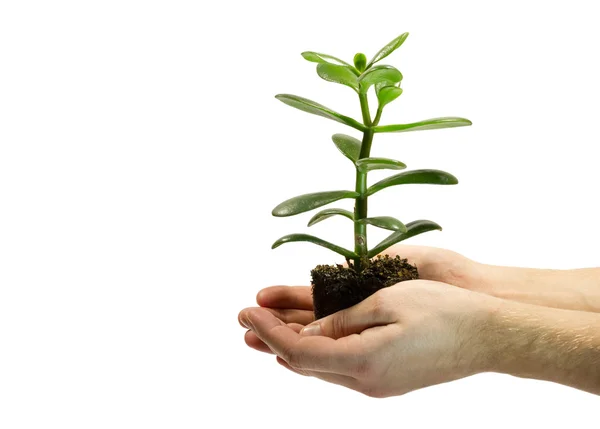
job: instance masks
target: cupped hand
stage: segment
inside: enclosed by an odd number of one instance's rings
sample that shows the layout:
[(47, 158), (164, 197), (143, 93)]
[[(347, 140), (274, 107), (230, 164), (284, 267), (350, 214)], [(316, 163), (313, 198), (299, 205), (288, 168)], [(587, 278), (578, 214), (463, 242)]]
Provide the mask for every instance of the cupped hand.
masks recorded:
[[(420, 246), (397, 245), (389, 249), (386, 253), (392, 256), (398, 255), (416, 265), (421, 279), (438, 281), (469, 289), (476, 289), (480, 268), (479, 264), (455, 252), (439, 248)], [(258, 305), (265, 308), (282, 321), (288, 324), (297, 331), (314, 320), (311, 291), (309, 286), (274, 286), (263, 289), (259, 292), (256, 298)], [(245, 336), (245, 340), (248, 346), (263, 352), (272, 353), (268, 346), (263, 343), (252, 331), (248, 331)]]
[(486, 370), (489, 357), (482, 338), (492, 314), (499, 305), (500, 299), (434, 281), (414, 280), (383, 289), (355, 306), (313, 322), (300, 330), (298, 326), (289, 326), (267, 309), (251, 308), (240, 312), (240, 322), (249, 329), (278, 356), (278, 361), (287, 368), (300, 374), (312, 376), (353, 389), (374, 397), (382, 397), (400, 395), (420, 388), (469, 376)]

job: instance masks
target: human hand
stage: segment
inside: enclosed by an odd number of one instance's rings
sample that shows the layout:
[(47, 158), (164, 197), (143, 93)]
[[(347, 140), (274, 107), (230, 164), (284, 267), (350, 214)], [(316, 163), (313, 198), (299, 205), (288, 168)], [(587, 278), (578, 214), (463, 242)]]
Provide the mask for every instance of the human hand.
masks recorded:
[[(417, 266), (421, 279), (438, 281), (469, 289), (477, 290), (477, 281), (480, 277), (481, 265), (455, 252), (441, 248), (418, 246), (397, 245), (389, 249), (386, 253), (393, 257), (398, 255)], [(261, 290), (257, 295), (256, 300), (259, 306), (266, 308), (274, 315), (297, 332), (305, 325), (312, 322), (314, 318), (311, 290), (309, 286), (272, 286)], [(245, 341), (248, 346), (259, 351), (273, 353), (251, 330), (245, 334)]]
[(469, 376), (487, 370), (488, 355), (481, 335), (500, 300), (483, 294), (472, 292), (439, 282), (416, 280), (402, 283), (379, 291), (359, 304), (314, 322), (299, 332), (298, 326), (288, 326), (267, 309), (251, 308), (240, 312), (240, 322), (254, 333), (258, 339), (277, 355), (280, 363), (292, 371), (348, 387), (374, 397), (382, 397), (400, 395), (420, 388)]
[[(419, 269), (419, 274), (421, 279), (438, 281), (469, 289), (477, 289), (477, 280), (480, 276), (480, 264), (452, 251), (435, 247), (395, 245), (386, 252), (391, 256), (399, 256), (407, 259)], [(259, 306), (266, 308), (274, 315), (294, 329), (299, 332), (302, 327), (314, 320), (312, 297), (310, 287), (306, 286), (289, 287), (285, 286), (273, 286), (261, 290), (258, 294), (256, 300)], [(271, 353), (271, 351), (252, 331), (248, 331), (245, 336), (245, 341), (250, 347), (263, 352)]]

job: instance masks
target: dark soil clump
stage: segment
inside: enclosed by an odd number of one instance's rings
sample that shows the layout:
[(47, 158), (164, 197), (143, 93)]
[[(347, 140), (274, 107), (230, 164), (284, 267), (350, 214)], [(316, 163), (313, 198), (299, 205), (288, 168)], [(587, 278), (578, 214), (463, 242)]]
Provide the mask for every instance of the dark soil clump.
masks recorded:
[(312, 279), (312, 289), (315, 320), (352, 306), (362, 301), (382, 288), (388, 287), (402, 281), (418, 279), (418, 272), (416, 266), (409, 264), (406, 259), (402, 259), (398, 256), (392, 258), (387, 255), (373, 258), (369, 264), (359, 275), (352, 266), (346, 267), (339, 265), (319, 265), (311, 271)]

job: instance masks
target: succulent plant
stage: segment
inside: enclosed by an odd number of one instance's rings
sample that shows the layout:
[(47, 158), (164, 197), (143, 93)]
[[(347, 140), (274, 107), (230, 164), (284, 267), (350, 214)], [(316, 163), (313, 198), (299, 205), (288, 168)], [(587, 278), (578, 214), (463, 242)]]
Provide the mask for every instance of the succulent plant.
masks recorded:
[[(298, 233), (283, 236), (273, 244), (272, 249), (289, 242), (310, 242), (327, 248), (345, 257), (357, 272), (361, 272), (371, 258), (399, 242), (425, 232), (442, 229), (437, 223), (427, 220), (418, 220), (406, 223), (389, 216), (368, 217), (368, 198), (378, 192), (389, 187), (405, 184), (422, 184), (451, 185), (459, 183), (456, 177), (444, 171), (429, 169), (404, 171), (367, 186), (367, 176), (370, 171), (379, 169), (402, 170), (406, 168), (405, 164), (394, 159), (370, 157), (374, 136), (379, 133), (404, 132), (466, 126), (471, 124), (470, 120), (458, 117), (442, 117), (404, 124), (379, 125), (384, 107), (397, 99), (403, 91), (400, 85), (404, 76), (394, 66), (377, 64), (400, 47), (408, 37), (408, 33), (403, 33), (385, 46), (367, 63), (365, 54), (359, 53), (355, 55), (353, 65), (330, 55), (313, 52), (305, 52), (301, 55), (308, 61), (317, 63), (316, 72), (322, 79), (347, 86), (358, 94), (362, 115), (362, 122), (341, 114), (312, 100), (289, 94), (280, 94), (275, 97), (286, 104), (306, 112), (333, 120), (350, 127), (362, 133), (362, 140), (342, 133), (333, 135), (332, 140), (341, 153), (352, 162), (356, 171), (355, 190), (341, 190), (309, 193), (286, 200), (273, 209), (272, 214), (278, 217), (287, 217), (310, 211), (343, 199), (355, 199), (354, 212), (338, 208), (328, 208), (318, 212), (308, 221), (308, 227), (334, 216), (346, 217), (354, 223), (354, 251), (344, 248), (309, 234)], [(367, 225), (390, 230), (390, 235), (378, 244), (369, 249), (367, 238)], [(367, 93), (374, 90), (378, 104), (375, 115), (372, 119)]]

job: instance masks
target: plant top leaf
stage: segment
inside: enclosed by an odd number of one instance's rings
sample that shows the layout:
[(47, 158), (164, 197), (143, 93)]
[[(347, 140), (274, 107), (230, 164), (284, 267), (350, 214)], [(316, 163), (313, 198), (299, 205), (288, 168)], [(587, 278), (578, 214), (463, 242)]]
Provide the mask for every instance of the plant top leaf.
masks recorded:
[(326, 54), (319, 53), (310, 51), (306, 51), (301, 54), (306, 60), (311, 62), (318, 63), (326, 63), (340, 65), (348, 66), (354, 68), (350, 64), (336, 57)]
[(369, 69), (359, 77), (360, 91), (362, 93), (366, 93), (371, 85), (379, 84), (383, 84), (386, 86), (394, 86), (400, 82), (403, 78), (402, 73), (393, 66), (382, 65), (376, 66)]
[(334, 143), (340, 152), (354, 163), (357, 161), (360, 156), (361, 146), (361, 141), (353, 137), (343, 134), (335, 134), (331, 137)]
[(329, 64), (330, 63), (320, 63), (317, 67), (317, 72), (320, 77), (325, 80), (345, 85), (350, 87), (354, 90), (358, 92), (359, 88), (358, 79), (357, 77), (349, 66)]
[(363, 124), (349, 117), (340, 114), (314, 101), (301, 97), (289, 94), (280, 94), (275, 96), (276, 98), (286, 104), (308, 113), (327, 118), (344, 124), (352, 127), (363, 132), (366, 128)]
[(389, 55), (403, 44), (409, 34), (408, 32), (402, 34), (390, 42), (385, 46), (374, 56), (366, 67), (368, 70), (375, 63), (381, 60)]
[(394, 86), (381, 86), (383, 87), (376, 88), (376, 92), (379, 104), (379, 109), (383, 109), (386, 105), (390, 103), (396, 99), (401, 95), (403, 91), (401, 88)]
[(343, 256), (348, 259), (359, 257), (357, 254), (349, 250), (336, 245), (326, 241), (314, 236), (307, 234), (289, 234), (279, 239), (273, 243), (272, 248), (273, 250), (283, 244), (293, 242), (310, 242), (329, 249)]
[(366, 62), (367, 62), (365, 54), (361, 53), (357, 53), (354, 57), (353, 61), (354, 63), (355, 68), (361, 73), (366, 69)]
[(326, 209), (319, 212), (312, 217), (308, 223), (308, 227), (312, 226), (317, 223), (336, 215), (340, 215), (345, 217), (353, 221), (354, 217), (353, 213), (347, 210), (335, 208)]
[(405, 232), (398, 231), (393, 233), (373, 248), (368, 253), (368, 257), (371, 258), (384, 251), (395, 244), (411, 237), (433, 230), (442, 230), (442, 227), (436, 223), (428, 220), (418, 220), (406, 224), (407, 231)]
[(306, 194), (294, 197), (283, 202), (273, 209), (272, 215), (278, 217), (285, 217), (294, 215), (308, 211), (342, 199), (351, 198), (355, 198), (360, 195), (353, 191), (345, 191), (330, 191)]

